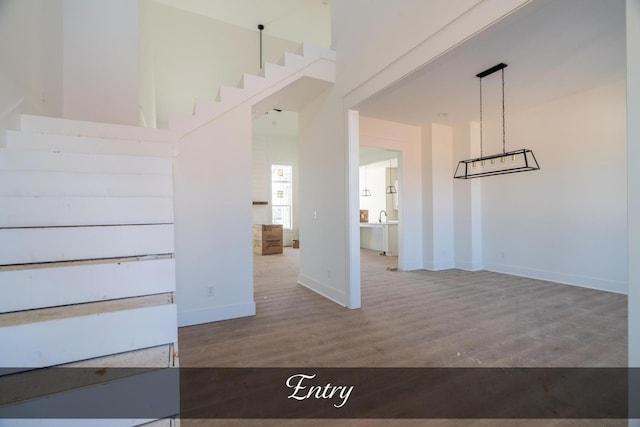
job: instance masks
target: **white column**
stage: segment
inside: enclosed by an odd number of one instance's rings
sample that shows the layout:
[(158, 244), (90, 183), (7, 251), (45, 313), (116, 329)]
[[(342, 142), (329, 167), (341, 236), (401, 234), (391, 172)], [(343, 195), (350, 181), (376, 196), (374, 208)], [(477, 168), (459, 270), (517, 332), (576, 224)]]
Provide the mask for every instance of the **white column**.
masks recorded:
[(423, 203), (424, 221), (423, 225), (424, 251), (424, 269), (437, 270), (453, 268), (454, 244), (454, 215), (452, 153), (452, 129), (448, 126), (436, 124), (432, 124), (423, 128)]
[(637, 260), (640, 260), (640, 170), (638, 166), (640, 159), (640, 100), (640, 0), (627, 0), (627, 115), (628, 161), (628, 207), (629, 279), (629, 362), (630, 366), (640, 367), (640, 264)]
[(433, 197), (433, 175), (431, 167), (432, 161), (432, 138), (431, 125), (427, 125), (422, 128), (422, 133), (421, 162), (423, 170), (422, 175), (422, 200), (423, 222), (423, 268), (430, 270), (434, 270), (433, 259), (434, 255), (433, 240), (434, 236), (433, 217), (434, 204)]
[(355, 309), (361, 307), (361, 284), (360, 261), (360, 234), (359, 211), (359, 112), (354, 110), (348, 110), (347, 124), (348, 128), (348, 154), (347, 158), (348, 174), (348, 207), (347, 212), (348, 216), (347, 221), (349, 233), (348, 240), (348, 281), (349, 285), (348, 298), (348, 308)]
[[(482, 269), (481, 220), (481, 179), (476, 178), (469, 180), (455, 180), (453, 189), (454, 193), (454, 241), (455, 255), (454, 260), (456, 268), (474, 271)], [(453, 159), (452, 166), (454, 171), (460, 160), (467, 159), (479, 156), (479, 124), (475, 122), (469, 122), (455, 127), (453, 134)]]
[[(640, 159), (640, 112), (640, 0), (627, 0), (626, 6), (627, 54), (627, 118), (628, 198), (628, 248), (629, 266), (628, 285), (629, 289), (628, 302), (628, 329), (629, 363), (630, 367), (640, 368), (640, 262), (640, 198), (640, 170), (638, 166)], [(630, 395), (629, 407), (640, 404), (640, 393), (636, 388), (635, 395)], [(640, 427), (640, 419), (629, 420), (629, 427)]]

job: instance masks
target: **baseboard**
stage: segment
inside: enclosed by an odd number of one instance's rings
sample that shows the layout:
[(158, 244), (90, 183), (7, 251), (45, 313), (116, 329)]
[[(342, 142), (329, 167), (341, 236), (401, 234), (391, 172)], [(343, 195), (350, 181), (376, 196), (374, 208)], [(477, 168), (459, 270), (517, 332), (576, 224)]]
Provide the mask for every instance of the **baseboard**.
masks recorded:
[(401, 261), (399, 257), (398, 262), (399, 260), (399, 264), (398, 266), (401, 271), (413, 271), (422, 270), (423, 268), (422, 264), (418, 262), (414, 263), (410, 262), (405, 262), (403, 259), (401, 264)]
[(424, 270), (434, 271), (438, 271), (451, 269), (456, 268), (453, 264), (454, 263), (446, 262), (438, 262), (434, 263), (425, 263)]
[(297, 283), (330, 300), (342, 306), (347, 307), (347, 297), (346, 293), (335, 289), (328, 286), (322, 283), (316, 281), (306, 276), (300, 275)]
[(483, 269), (483, 266), (480, 264), (476, 264), (464, 261), (455, 261), (455, 266), (454, 268), (467, 271), (479, 271)]
[(548, 281), (591, 289), (616, 293), (625, 295), (628, 294), (628, 286), (626, 282), (617, 281), (580, 275), (546, 271), (537, 269), (495, 263), (486, 265), (486, 270), (501, 273), (525, 277), (535, 279)]
[(256, 306), (254, 301), (246, 303), (215, 307), (184, 312), (178, 312), (178, 327), (182, 327), (231, 319), (256, 315)]

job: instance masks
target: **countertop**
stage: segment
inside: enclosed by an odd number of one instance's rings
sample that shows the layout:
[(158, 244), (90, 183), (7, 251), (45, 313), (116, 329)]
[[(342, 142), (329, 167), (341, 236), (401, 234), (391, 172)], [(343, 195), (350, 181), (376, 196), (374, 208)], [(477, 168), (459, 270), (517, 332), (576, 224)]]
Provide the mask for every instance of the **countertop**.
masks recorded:
[(366, 227), (379, 228), (386, 225), (387, 226), (397, 226), (399, 222), (395, 221), (388, 221), (382, 223), (374, 222), (360, 223), (360, 227)]

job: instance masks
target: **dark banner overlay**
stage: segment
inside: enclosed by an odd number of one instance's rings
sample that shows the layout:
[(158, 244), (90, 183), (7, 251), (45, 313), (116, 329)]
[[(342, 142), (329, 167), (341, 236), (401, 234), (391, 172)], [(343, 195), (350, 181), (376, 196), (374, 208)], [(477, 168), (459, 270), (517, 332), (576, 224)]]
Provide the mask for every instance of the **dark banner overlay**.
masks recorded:
[(151, 419), (178, 416), (183, 419), (230, 418), (313, 418), (478, 419), (619, 419), (640, 418), (640, 369), (610, 368), (305, 368), (53, 368), (32, 370), (0, 368), (0, 418), (126, 418)]

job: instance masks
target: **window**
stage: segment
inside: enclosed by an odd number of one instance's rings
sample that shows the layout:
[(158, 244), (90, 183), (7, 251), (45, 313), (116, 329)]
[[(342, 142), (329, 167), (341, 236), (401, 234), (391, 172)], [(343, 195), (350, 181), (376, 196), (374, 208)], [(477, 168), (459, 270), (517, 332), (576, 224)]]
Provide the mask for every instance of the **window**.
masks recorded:
[(286, 229), (292, 229), (292, 166), (284, 165), (272, 165), (271, 170), (271, 188), (272, 198), (271, 202), (272, 208), (272, 224), (281, 224)]

